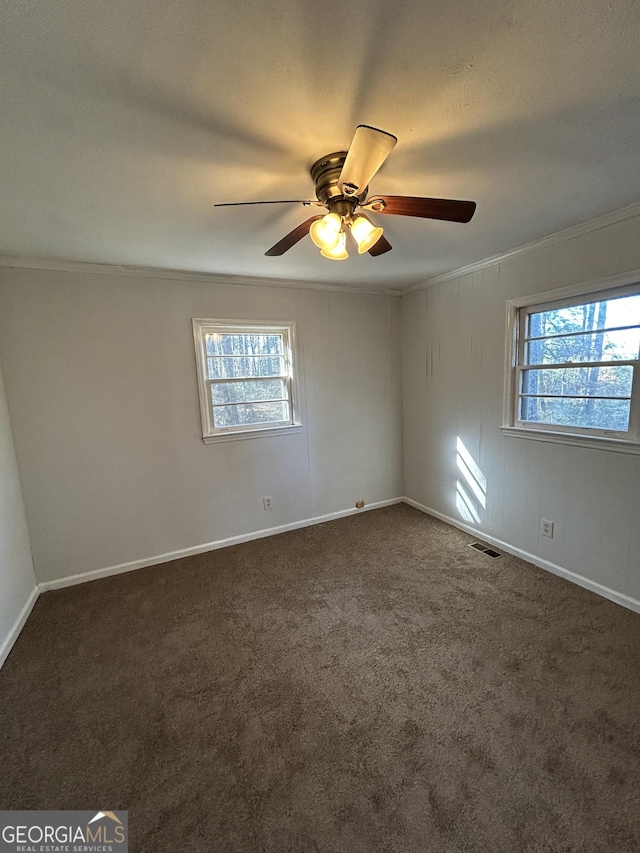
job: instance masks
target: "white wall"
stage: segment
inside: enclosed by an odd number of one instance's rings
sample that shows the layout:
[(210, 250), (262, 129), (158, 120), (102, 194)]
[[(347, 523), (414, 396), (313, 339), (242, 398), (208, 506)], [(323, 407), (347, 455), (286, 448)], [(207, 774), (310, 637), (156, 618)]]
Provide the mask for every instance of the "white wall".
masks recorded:
[[(100, 274), (4, 269), (0, 274), (0, 351), (37, 577), (41, 583), (160, 556), (349, 509), (361, 497), (369, 504), (407, 495), (411, 500), (529, 556), (535, 562), (564, 569), (631, 600), (640, 601), (640, 457), (506, 437), (501, 432), (505, 300), (640, 268), (640, 217), (561, 242), (549, 243), (486, 268), (399, 298), (380, 295)], [(201, 438), (190, 320), (194, 317), (297, 320), (303, 393), (304, 428), (300, 434), (203, 445)], [(456, 504), (456, 441), (459, 436), (487, 481), (486, 508), (475, 502), (480, 522), (468, 522)], [(17, 592), (3, 597), (2, 632), (33, 589), (33, 577), (21, 569), (10, 568)], [(28, 548), (25, 528), (10, 521), (11, 529), (23, 569)], [(540, 517), (556, 522), (553, 540), (539, 537)], [(404, 395), (401, 409), (399, 343), (402, 338)], [(261, 509), (264, 494), (274, 495), (274, 510)]]
[[(566, 241), (543, 245), (486, 268), (403, 297), (404, 474), (406, 495), (421, 505), (529, 554), (540, 564), (546, 562), (578, 574), (589, 581), (640, 602), (640, 457), (610, 452), (506, 437), (501, 432), (506, 300), (576, 284), (640, 268), (640, 218), (636, 217)], [(486, 478), (486, 509), (473, 495), (480, 522), (467, 520), (456, 504), (457, 481), (456, 443), (459, 436)], [(555, 521), (554, 539), (539, 537), (540, 517)]]
[(6, 403), (2, 374), (0, 371), (0, 665), (2, 664), (30, 610), (37, 594), (23, 503)]
[[(370, 504), (402, 495), (399, 299), (391, 296), (112, 275), (5, 269), (0, 276), (0, 352), (38, 581), (48, 581), (140, 560), (351, 508), (360, 497)], [(191, 317), (296, 320), (302, 382), (304, 428), (300, 434), (202, 444), (191, 325)], [(262, 496), (273, 495), (273, 510), (263, 511)]]

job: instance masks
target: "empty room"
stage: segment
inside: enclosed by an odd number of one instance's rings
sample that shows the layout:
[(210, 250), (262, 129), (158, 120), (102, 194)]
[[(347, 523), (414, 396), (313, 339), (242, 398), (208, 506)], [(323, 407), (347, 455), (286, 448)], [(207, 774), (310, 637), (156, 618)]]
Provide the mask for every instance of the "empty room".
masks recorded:
[(640, 7), (636, 2), (495, 0), (474, 2), (242, 0), (3, 0), (0, 14), (0, 851), (38, 853), (260, 853), (634, 853), (640, 849), (640, 386)]

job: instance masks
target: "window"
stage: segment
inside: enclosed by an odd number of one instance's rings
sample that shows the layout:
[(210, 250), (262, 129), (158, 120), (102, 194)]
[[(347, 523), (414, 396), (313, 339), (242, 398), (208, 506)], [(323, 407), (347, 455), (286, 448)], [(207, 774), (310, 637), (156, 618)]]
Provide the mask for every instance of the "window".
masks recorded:
[(193, 324), (199, 387), (203, 437), (206, 443), (223, 438), (236, 438), (278, 433), (299, 425), (294, 377), (294, 335), (295, 327), (293, 323), (253, 323), (223, 320), (194, 319)]
[(505, 400), (505, 426), (547, 440), (566, 438), (583, 439), (571, 443), (592, 443), (596, 440), (615, 449), (640, 450), (640, 284), (635, 284), (532, 304), (509, 303), (509, 331), (510, 352)]

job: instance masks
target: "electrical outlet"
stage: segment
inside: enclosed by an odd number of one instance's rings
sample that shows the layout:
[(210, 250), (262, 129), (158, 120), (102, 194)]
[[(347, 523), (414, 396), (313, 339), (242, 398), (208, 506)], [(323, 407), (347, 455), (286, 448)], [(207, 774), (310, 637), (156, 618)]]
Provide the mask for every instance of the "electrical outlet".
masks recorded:
[(541, 535), (549, 538), (553, 538), (554, 532), (554, 522), (550, 520), (541, 519), (540, 524), (540, 531)]
[(264, 510), (271, 510), (272, 508), (272, 496), (264, 496), (263, 499), (263, 506)]

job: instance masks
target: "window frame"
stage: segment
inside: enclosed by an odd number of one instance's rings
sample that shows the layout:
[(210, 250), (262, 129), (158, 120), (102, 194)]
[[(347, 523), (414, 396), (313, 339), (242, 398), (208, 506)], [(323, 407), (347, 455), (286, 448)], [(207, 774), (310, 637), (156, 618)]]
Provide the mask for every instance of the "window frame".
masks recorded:
[(505, 373), (502, 432), (510, 436), (611, 450), (625, 453), (640, 454), (640, 358), (615, 361), (616, 366), (631, 365), (633, 369), (629, 425), (629, 431), (621, 431), (548, 424), (521, 420), (519, 416), (520, 391), (523, 372), (530, 367), (525, 361), (525, 338), (527, 327), (527, 319), (530, 314), (584, 304), (599, 299), (610, 299), (621, 296), (640, 293), (640, 270), (579, 285), (531, 295), (508, 301), (506, 307)]
[[(193, 318), (192, 322), (202, 430), (202, 439), (205, 444), (214, 443), (219, 441), (261, 437), (286, 434), (300, 431), (302, 427), (300, 416), (296, 342), (296, 324), (292, 321), (267, 321), (237, 320), (210, 318)], [(241, 425), (235, 425), (228, 427), (215, 427), (210, 389), (219, 381), (209, 378), (207, 361), (206, 338), (207, 333), (232, 334), (275, 334), (282, 335), (285, 370), (281, 377), (285, 382), (289, 407), (289, 418), (283, 421)], [(244, 381), (243, 377), (235, 380)], [(266, 380), (272, 377), (262, 377)]]

